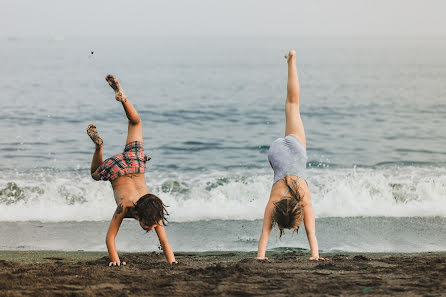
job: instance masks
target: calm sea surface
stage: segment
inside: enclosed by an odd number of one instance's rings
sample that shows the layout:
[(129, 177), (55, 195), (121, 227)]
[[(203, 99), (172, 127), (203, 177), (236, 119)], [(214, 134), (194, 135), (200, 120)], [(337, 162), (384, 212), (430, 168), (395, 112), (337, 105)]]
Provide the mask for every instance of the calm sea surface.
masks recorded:
[[(171, 226), (167, 229), (175, 250), (255, 250), (264, 209), (272, 183), (272, 172), (266, 159), (270, 143), (285, 132), (284, 103), (286, 92), (287, 66), (283, 55), (291, 48), (296, 49), (301, 88), (301, 111), (307, 135), (309, 183), (317, 220), (318, 240), (323, 251), (446, 251), (446, 40), (368, 40), (288, 38), (188, 38), (135, 37), (123, 39), (79, 38), (60, 40), (42, 38), (10, 40), (0, 38), (0, 126), (0, 249), (62, 249), (104, 250), (105, 233), (115, 206), (109, 182), (94, 182), (88, 175), (94, 146), (85, 131), (88, 124), (95, 123), (104, 142), (104, 157), (121, 152), (125, 144), (127, 125), (125, 115), (104, 78), (107, 73), (115, 74), (142, 117), (145, 151), (152, 156), (146, 178), (149, 188), (169, 205)], [(118, 237), (118, 249), (133, 251), (157, 249), (156, 237), (152, 234), (147, 235), (129, 220)], [(289, 233), (280, 241), (274, 233), (269, 248), (308, 248), (303, 229), (298, 235)]]

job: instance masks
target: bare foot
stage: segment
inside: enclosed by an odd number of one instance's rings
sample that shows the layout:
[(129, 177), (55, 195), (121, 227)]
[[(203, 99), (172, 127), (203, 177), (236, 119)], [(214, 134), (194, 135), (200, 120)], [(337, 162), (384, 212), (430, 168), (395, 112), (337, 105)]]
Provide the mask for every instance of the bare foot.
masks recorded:
[(119, 266), (123, 265), (121, 266), (126, 266), (126, 262), (121, 262), (117, 261), (119, 262), (111, 262), (109, 263), (109, 267), (115, 266)]
[(296, 52), (294, 50), (290, 50), (289, 53), (284, 56), (285, 58), (285, 60), (286, 58), (289, 63), (290, 59), (296, 56)]
[(103, 142), (103, 141), (99, 136), (95, 125), (94, 124), (90, 124), (87, 128), (87, 133), (90, 137), (91, 139), (95, 144), (98, 147), (102, 146)]
[(127, 101), (127, 98), (122, 89), (118, 81), (113, 75), (110, 74), (105, 77), (106, 80), (113, 89), (115, 92), (115, 99), (123, 103)]

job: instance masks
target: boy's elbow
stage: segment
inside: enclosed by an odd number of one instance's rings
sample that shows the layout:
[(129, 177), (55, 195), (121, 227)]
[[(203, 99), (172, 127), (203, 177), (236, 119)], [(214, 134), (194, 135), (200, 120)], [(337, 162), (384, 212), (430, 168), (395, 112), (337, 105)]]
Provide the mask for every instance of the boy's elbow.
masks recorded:
[(107, 246), (113, 243), (115, 239), (115, 237), (108, 234), (107, 235), (105, 239), (105, 242)]

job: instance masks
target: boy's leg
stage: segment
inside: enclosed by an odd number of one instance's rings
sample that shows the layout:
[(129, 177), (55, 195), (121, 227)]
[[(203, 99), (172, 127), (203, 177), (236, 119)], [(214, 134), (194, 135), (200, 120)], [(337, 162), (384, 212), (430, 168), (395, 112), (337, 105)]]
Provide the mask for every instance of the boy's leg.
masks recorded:
[(106, 79), (109, 84), (115, 92), (115, 96), (116, 100), (121, 102), (122, 104), (129, 122), (128, 123), (128, 134), (126, 144), (131, 142), (138, 141), (142, 142), (142, 123), (140, 118), (135, 108), (130, 102), (124, 93), (119, 83), (116, 78), (112, 75), (107, 75)]
[(103, 141), (99, 136), (95, 125), (94, 124), (90, 124), (87, 129), (87, 133), (95, 144), (95, 151), (93, 155), (91, 166), (91, 173), (94, 179), (98, 179), (95, 177), (98, 177), (96, 171), (99, 166), (103, 163), (102, 153)]
[(296, 54), (294, 50), (291, 50), (287, 56), (288, 62), (288, 72), (287, 95), (285, 108), (286, 120), (286, 128), (285, 135), (292, 135), (299, 139), (302, 144), (306, 147), (306, 140), (304, 128), (300, 113), (299, 104), (300, 89), (299, 84), (297, 71), (296, 66)]

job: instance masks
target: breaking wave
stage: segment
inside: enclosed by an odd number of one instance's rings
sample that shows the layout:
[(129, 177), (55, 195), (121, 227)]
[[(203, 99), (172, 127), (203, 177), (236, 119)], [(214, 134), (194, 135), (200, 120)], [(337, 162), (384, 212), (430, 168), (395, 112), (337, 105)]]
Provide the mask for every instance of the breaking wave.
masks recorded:
[[(429, 166), (387, 166), (374, 168), (319, 168), (309, 169), (309, 182), (316, 217), (374, 217), (378, 216), (389, 217), (446, 216), (446, 168)], [(48, 222), (71, 221), (102, 221), (110, 219), (116, 207), (109, 182), (95, 182), (89, 177), (88, 172), (79, 171), (66, 173), (48, 170), (31, 173), (17, 173), (0, 176), (0, 221), (39, 221)], [(270, 172), (256, 172), (249, 171), (232, 173), (213, 172), (152, 177), (150, 172), (147, 177), (149, 188), (169, 206), (170, 221), (177, 222), (204, 220), (253, 220), (262, 218), (271, 186), (272, 176)]]

